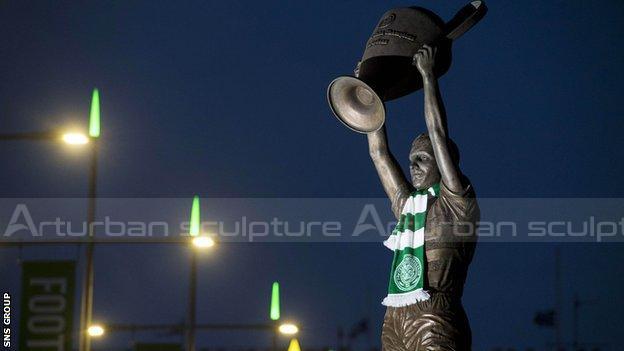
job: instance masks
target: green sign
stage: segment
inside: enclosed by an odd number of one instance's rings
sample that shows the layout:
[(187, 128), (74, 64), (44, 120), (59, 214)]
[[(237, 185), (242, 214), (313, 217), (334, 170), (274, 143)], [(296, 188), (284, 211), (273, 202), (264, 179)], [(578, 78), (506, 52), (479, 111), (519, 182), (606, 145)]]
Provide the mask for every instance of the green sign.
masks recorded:
[(181, 344), (170, 343), (136, 343), (135, 346), (135, 351), (183, 351)]
[(52, 351), (71, 350), (73, 309), (75, 276), (75, 261), (32, 261), (22, 263), (22, 298), (20, 316), (19, 349), (33, 351)]

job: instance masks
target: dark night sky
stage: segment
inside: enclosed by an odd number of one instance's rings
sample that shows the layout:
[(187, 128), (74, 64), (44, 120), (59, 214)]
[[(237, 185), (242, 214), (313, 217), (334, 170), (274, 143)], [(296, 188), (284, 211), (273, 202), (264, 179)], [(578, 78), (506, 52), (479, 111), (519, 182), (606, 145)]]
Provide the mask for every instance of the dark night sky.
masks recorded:
[[(99, 197), (221, 197), (338, 197), (381, 197), (385, 196), (367, 154), (365, 137), (347, 130), (334, 119), (326, 103), (325, 88), (334, 77), (351, 72), (376, 21), (385, 9), (412, 4), (374, 0), (358, 2), (244, 1), (135, 2), (3, 1), (0, 5), (0, 110), (2, 133), (44, 130), (67, 126), (86, 127), (91, 88), (100, 88), (103, 120), (99, 181)], [(624, 3), (617, 1), (493, 1), (488, 2), (490, 12), (482, 22), (454, 44), (454, 66), (440, 81), (452, 135), (462, 151), (462, 169), (471, 179), (481, 198), (624, 197), (624, 153), (622, 91), (624, 49), (620, 42), (624, 31)], [(383, 309), (379, 302), (386, 286), (388, 253), (377, 243), (299, 244), (223, 244), (201, 262), (199, 322), (261, 321), (267, 317), (269, 286), (274, 279), (282, 281), (285, 312), (310, 328), (300, 336), (303, 347), (334, 346), (336, 325), (348, 326), (370, 312), (373, 318), (373, 341), (376, 345)], [(483, 244), (470, 269), (464, 300), (472, 325), (475, 350), (488, 350), (495, 346), (540, 347), (552, 339), (552, 331), (531, 325), (534, 311), (553, 305), (553, 244)], [(95, 318), (102, 321), (167, 323), (182, 321), (186, 304), (187, 250), (156, 245), (98, 248)], [(570, 340), (571, 295), (600, 300), (583, 311), (581, 340), (619, 344), (624, 307), (621, 301), (623, 244), (564, 244), (565, 339)], [(11, 142), (0, 147), (0, 193), (2, 197), (83, 197), (86, 193), (86, 153), (58, 145)], [(409, 142), (423, 127), (421, 93), (387, 104), (389, 134), (395, 155), (406, 167)], [(200, 345), (269, 345), (264, 335), (201, 334)], [(18, 289), (17, 249), (0, 249), (1, 288)], [(24, 258), (75, 257), (76, 248), (31, 248), (23, 251)], [(449, 19), (464, 2), (427, 0), (417, 2)], [(125, 345), (126, 339), (120, 338), (99, 345)], [(238, 257), (226, 264), (224, 257)]]

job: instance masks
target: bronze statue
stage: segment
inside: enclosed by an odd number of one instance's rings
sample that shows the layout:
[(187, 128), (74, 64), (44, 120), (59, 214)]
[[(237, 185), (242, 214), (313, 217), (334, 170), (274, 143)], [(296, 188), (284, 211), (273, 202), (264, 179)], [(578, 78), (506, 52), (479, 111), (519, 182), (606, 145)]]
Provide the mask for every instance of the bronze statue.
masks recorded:
[[(424, 109), (428, 134), (421, 134), (414, 140), (410, 153), (410, 164), (411, 184), (406, 179), (388, 146), (385, 127), (367, 134), (370, 154), (385, 190), (392, 203), (393, 212), (399, 219), (404, 203), (414, 189), (426, 189), (437, 183), (441, 183), (438, 197), (432, 199), (427, 212), (424, 234), (425, 262), (425, 277), (424, 288), (428, 291), (430, 299), (406, 306), (387, 308), (382, 331), (382, 344), (385, 351), (471, 350), (471, 331), (461, 303), (461, 298), (468, 267), (474, 253), (476, 241), (475, 234), (458, 236), (454, 233), (469, 233), (479, 219), (479, 211), (474, 192), (467, 178), (462, 175), (459, 168), (459, 154), (453, 142), (448, 139), (445, 113), (434, 72), (436, 48), (426, 46), (414, 56), (414, 62), (422, 76), (424, 88)], [(456, 226), (468, 226), (459, 230)], [(471, 222), (472, 227), (466, 225)]]
[[(474, 0), (445, 25), (436, 15), (427, 10), (415, 7), (389, 10), (382, 18), (368, 42), (362, 62), (357, 65), (355, 77), (340, 77), (332, 82), (328, 90), (330, 105), (338, 118), (351, 129), (367, 134), (370, 155), (399, 224), (385, 245), (395, 251), (388, 295), (383, 303), (387, 308), (382, 330), (382, 346), (384, 351), (431, 351), (445, 350), (466, 351), (471, 349), (471, 331), (461, 300), (468, 267), (472, 259), (476, 244), (475, 230), (480, 214), (474, 191), (468, 179), (460, 171), (458, 149), (448, 136), (446, 116), (439, 89), (437, 78), (446, 72), (450, 66), (451, 41), (465, 32), (484, 16), (486, 9), (482, 2)], [(407, 180), (388, 146), (383, 102), (405, 95), (422, 87), (424, 91), (424, 113), (428, 133), (417, 136), (413, 141), (409, 155), (411, 182)], [(406, 56), (409, 51), (409, 60), (406, 64)]]

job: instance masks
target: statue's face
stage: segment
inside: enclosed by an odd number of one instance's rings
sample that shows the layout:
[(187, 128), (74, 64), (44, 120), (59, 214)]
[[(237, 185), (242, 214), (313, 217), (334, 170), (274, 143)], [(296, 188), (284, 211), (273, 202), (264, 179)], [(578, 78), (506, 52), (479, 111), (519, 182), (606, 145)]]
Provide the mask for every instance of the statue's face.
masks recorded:
[(413, 186), (420, 190), (427, 189), (435, 184), (440, 182), (441, 176), (434, 156), (433, 151), (430, 147), (420, 146), (412, 149), (410, 153), (410, 172)]

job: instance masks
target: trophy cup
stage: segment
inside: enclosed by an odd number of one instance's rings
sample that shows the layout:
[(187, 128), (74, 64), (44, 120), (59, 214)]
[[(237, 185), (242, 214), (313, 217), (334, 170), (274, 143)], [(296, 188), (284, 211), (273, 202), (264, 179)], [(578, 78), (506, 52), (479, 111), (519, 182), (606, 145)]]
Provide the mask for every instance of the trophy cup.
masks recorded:
[(438, 77), (447, 72), (451, 63), (451, 48), (453, 40), (457, 39), (483, 18), (488, 9), (483, 1), (473, 1), (461, 9), (447, 24), (438, 16), (429, 10), (419, 7), (394, 8), (384, 14), (368, 40), (360, 65), (358, 77), (346, 76), (338, 77), (330, 83), (327, 94), (330, 107), (337, 118), (347, 127), (357, 132), (366, 133), (375, 131), (382, 127), (385, 120), (385, 109), (384, 102), (402, 97), (422, 88), (422, 79), (416, 67), (412, 65), (413, 55), (425, 44), (437, 47), (436, 64), (434, 74)]

